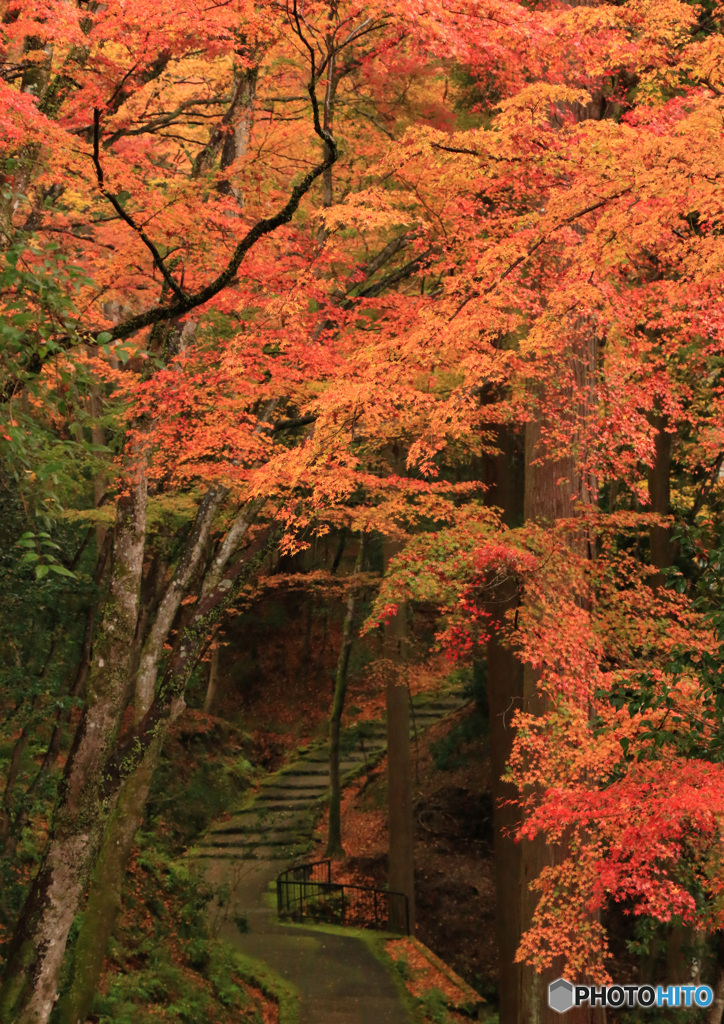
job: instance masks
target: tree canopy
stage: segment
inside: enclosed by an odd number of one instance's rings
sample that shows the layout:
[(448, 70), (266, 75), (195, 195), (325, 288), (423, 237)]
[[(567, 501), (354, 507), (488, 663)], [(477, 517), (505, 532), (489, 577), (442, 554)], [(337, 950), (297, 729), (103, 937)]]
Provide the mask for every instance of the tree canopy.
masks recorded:
[[(536, 876), (517, 957), (536, 969), (606, 979), (611, 907), (666, 923), (675, 918), (714, 938), (722, 928), (722, 736), (724, 367), (724, 38), (720, 5), (663, 0), (578, 4), (546, 0), (208, 2), (5, 0), (0, 3), (0, 502), (4, 744), (8, 767), (0, 833), (11, 861), (48, 792), (43, 781), (60, 754), (65, 770), (36, 874), (16, 877), (1, 916), (9, 940), (0, 1014), (19, 1022), (48, 1021), (60, 987), (64, 952), (75, 921), (122, 832), (116, 875), (121, 880), (168, 727), (183, 711), (187, 681), (230, 611), (248, 595), (271, 553), (293, 560), (324, 535), (360, 537), (385, 539), (388, 567), (364, 629), (369, 634), (418, 606), (436, 608), (436, 647), (469, 662), (501, 644), (521, 667), (506, 778), (519, 792), (521, 850), (542, 842), (558, 852)], [(23, 789), (16, 770), (27, 747), (39, 772)], [(90, 1007), (71, 994), (67, 1021)], [(69, 720), (78, 729), (71, 747), (58, 738)]]

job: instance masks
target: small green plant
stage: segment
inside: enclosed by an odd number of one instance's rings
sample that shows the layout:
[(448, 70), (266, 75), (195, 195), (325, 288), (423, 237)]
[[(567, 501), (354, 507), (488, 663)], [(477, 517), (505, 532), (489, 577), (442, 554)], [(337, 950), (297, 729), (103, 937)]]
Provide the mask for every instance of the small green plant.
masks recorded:
[(450, 771), (465, 766), (468, 762), (467, 748), (474, 741), (487, 734), (488, 730), (488, 720), (486, 715), (476, 706), (472, 712), (468, 714), (453, 726), (445, 736), (431, 744), (430, 750), (435, 768), (440, 771)]
[(410, 980), (412, 976), (411, 970), (407, 959), (404, 955), (394, 961), (394, 967), (400, 976), (405, 981)]
[(448, 1004), (446, 998), (442, 992), (436, 988), (432, 988), (418, 998), (418, 1002), (423, 1011), (425, 1024), (451, 1024), (452, 1019), (448, 1011)]

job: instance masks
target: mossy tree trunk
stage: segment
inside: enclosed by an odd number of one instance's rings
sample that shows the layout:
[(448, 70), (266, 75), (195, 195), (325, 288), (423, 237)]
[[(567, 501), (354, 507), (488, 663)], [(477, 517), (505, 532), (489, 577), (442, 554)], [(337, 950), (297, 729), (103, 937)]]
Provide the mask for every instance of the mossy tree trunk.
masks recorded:
[(261, 559), (274, 539), (271, 531), (264, 531), (219, 578), (219, 582), (198, 603), (191, 619), (178, 638), (152, 702), (136, 727), (115, 752), (106, 767), (105, 776), (107, 790), (119, 792), (115, 815), (105, 835), (75, 951), (74, 971), (70, 988), (60, 1007), (60, 1021), (84, 1022), (96, 989), (105, 950), (120, 903), (120, 892), (135, 833), (141, 822), (151, 780), (168, 728), (184, 708), (183, 695), (194, 667), (208, 640), (234, 599), (242, 582), (259, 569)]
[(44, 858), (21, 913), (8, 954), (0, 999), (0, 1019), (18, 1024), (45, 1024), (55, 1003), (60, 970), (70, 928), (83, 895), (102, 837), (104, 824), (113, 801), (103, 791), (104, 766), (115, 744), (128, 695), (130, 661), (137, 624), (145, 537), (147, 488), (145, 475), (141, 474), (127, 495), (119, 499), (113, 546), (113, 565), (109, 596), (96, 638), (87, 687), (87, 704), (66, 765), (58, 804)]
[[(169, 726), (183, 709), (183, 699), (178, 697), (169, 716), (160, 722), (139, 763), (122, 784), (116, 805), (106, 827), (72, 959), (70, 985), (58, 1004), (57, 1020), (63, 1024), (83, 1024), (91, 1010), (109, 940), (121, 903), (122, 886), (136, 833), (141, 824), (153, 776)], [(173, 577), (158, 607), (141, 655), (134, 696), (135, 725), (140, 723), (149, 710), (154, 697), (159, 666), (164, 644), (171, 630), (182, 600), (206, 553), (212, 522), (225, 493), (222, 488), (212, 488), (200, 504), (194, 524)]]

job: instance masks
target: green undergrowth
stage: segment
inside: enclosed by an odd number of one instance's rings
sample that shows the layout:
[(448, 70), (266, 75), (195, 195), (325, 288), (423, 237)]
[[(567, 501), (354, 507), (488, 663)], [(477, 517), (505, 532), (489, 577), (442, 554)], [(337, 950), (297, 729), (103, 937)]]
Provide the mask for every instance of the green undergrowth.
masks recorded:
[(443, 737), (431, 743), (430, 750), (434, 766), (438, 771), (450, 771), (467, 766), (470, 761), (471, 751), (477, 751), (481, 737), (486, 737), (489, 733), (489, 720), (487, 698), (487, 675), (485, 663), (476, 662), (472, 668), (456, 669), (449, 677), (468, 699), (474, 701), (471, 710), (453, 724)]
[(106, 962), (101, 989), (95, 1000), (93, 1018), (99, 1024), (149, 1024), (163, 1020), (180, 1024), (264, 1024), (263, 1002), (270, 997), (285, 1007), (280, 1021), (295, 1024), (293, 1011), (294, 996), (280, 979), (242, 959), (215, 936), (215, 925), (221, 920), (208, 912), (213, 901), (219, 901), (219, 892), (203, 881), (186, 862), (172, 859), (159, 848), (153, 836), (144, 834), (127, 876), (122, 917), (117, 925)]
[(166, 745), (162, 762), (155, 774), (147, 811), (147, 819), (163, 846), (175, 852), (183, 851), (220, 815), (241, 802), (258, 775), (250, 760), (251, 754), (248, 737), (228, 722), (198, 713), (186, 712)]

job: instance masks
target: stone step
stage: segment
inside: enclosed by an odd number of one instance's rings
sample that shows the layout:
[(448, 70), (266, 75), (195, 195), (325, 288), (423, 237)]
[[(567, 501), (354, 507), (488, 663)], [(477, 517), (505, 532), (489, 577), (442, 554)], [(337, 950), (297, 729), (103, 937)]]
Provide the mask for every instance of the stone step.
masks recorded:
[(218, 835), (218, 837), (211, 836), (198, 844), (201, 849), (216, 849), (220, 848), (239, 849), (255, 847), (262, 845), (273, 847), (293, 847), (295, 844), (308, 841), (311, 837), (311, 833), (287, 832), (270, 831), (245, 834), (236, 841), (233, 834)]
[[(352, 765), (363, 764), (370, 755), (384, 750), (386, 746), (378, 744), (373, 746), (367, 746), (364, 751), (358, 746), (352, 749), (344, 751), (341, 760), (341, 764), (348, 763)], [(305, 762), (305, 767), (309, 766), (316, 769), (326, 768), (328, 772), (329, 762), (329, 758), (325, 755), (323, 758), (311, 759)]]
[(278, 803), (293, 802), (297, 803), (306, 802), (313, 803), (320, 799), (326, 792), (326, 787), (320, 790), (304, 790), (292, 787), (285, 789), (273, 789), (271, 787), (261, 792), (256, 799), (256, 805), (270, 805)]
[(237, 848), (229, 847), (209, 848), (201, 850), (194, 854), (194, 859), (209, 861), (214, 860), (247, 861), (258, 860), (276, 860), (285, 861), (294, 854), (293, 846), (285, 847), (278, 847), (260, 846), (258, 847)]
[[(305, 851), (313, 841), (309, 812), (320, 805), (327, 796), (329, 784), (329, 755), (327, 746), (316, 745), (298, 754), (299, 760), (273, 777), (263, 781), (253, 803), (208, 832), (194, 856), (208, 860), (283, 860), (297, 855), (310, 857)], [(342, 732), (343, 754), (339, 771), (343, 779), (362, 772), (367, 765), (375, 763), (386, 750), (386, 726), (384, 721), (374, 720)], [(416, 698), (411, 709), (411, 737), (438, 722), (445, 716), (470, 702), (461, 695), (449, 694), (428, 700)], [(310, 856), (321, 856), (318, 848)]]
[(296, 801), (285, 799), (281, 799), (265, 803), (258, 801), (256, 805), (258, 809), (273, 813), (280, 811), (298, 811), (302, 808), (312, 807), (313, 802), (305, 801)]
[[(243, 837), (271, 833), (289, 835), (297, 835), (306, 830), (302, 827), (305, 823), (300, 821), (294, 822), (275, 822), (267, 826), (258, 821), (239, 827), (216, 828), (207, 833), (206, 838), (227, 837), (234, 836)], [(307, 822), (307, 832), (309, 827)]]
[(423, 712), (444, 716), (460, 709), (470, 704), (472, 699), (468, 698), (462, 699), (451, 698), (447, 699), (441, 699), (412, 705), (416, 714)]
[(227, 831), (231, 832), (258, 831), (267, 828), (297, 828), (304, 825), (307, 816), (299, 806), (295, 806), (287, 811), (254, 807), (239, 813), (213, 827), (212, 831), (222, 834)]
[(290, 775), (261, 784), (261, 792), (272, 790), (288, 790), (301, 789), (306, 791), (315, 792), (325, 791), (328, 787), (328, 781), (325, 777), (320, 775), (318, 779), (311, 779), (307, 776)]

